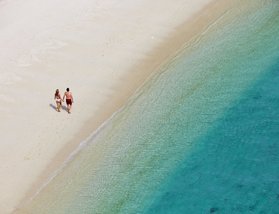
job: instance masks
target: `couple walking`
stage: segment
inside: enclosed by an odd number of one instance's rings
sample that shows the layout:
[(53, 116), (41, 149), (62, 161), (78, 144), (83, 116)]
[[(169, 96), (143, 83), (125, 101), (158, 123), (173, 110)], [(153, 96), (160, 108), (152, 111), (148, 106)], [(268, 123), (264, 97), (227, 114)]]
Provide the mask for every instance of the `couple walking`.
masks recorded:
[(55, 93), (54, 98), (56, 102), (57, 108), (56, 108), (59, 113), (60, 111), (60, 109), (62, 105), (62, 101), (63, 101), (63, 103), (66, 96), (67, 112), (70, 113), (71, 113), (71, 109), (73, 101), (73, 98), (72, 93), (71, 93), (69, 88), (67, 88), (65, 94), (64, 92), (63, 100), (60, 95), (59, 89), (57, 89)]

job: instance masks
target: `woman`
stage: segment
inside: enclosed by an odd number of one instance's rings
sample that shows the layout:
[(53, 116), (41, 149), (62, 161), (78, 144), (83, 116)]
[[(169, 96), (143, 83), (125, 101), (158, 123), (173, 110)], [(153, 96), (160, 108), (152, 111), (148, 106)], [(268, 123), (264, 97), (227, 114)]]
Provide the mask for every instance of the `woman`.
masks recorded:
[(62, 101), (59, 91), (59, 89), (57, 89), (55, 93), (54, 98), (56, 102), (57, 108), (56, 108), (59, 113), (60, 111), (60, 109), (62, 105)]

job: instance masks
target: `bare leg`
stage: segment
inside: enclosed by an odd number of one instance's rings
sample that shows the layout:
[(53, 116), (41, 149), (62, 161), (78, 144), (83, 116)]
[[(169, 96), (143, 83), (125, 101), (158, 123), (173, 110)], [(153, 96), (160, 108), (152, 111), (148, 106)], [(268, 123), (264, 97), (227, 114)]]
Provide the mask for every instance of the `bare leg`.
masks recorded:
[(59, 103), (57, 104), (58, 112), (60, 112), (61, 104), (62, 103)]
[(56, 109), (59, 113), (60, 109), (60, 105), (59, 102), (56, 102), (57, 106)]

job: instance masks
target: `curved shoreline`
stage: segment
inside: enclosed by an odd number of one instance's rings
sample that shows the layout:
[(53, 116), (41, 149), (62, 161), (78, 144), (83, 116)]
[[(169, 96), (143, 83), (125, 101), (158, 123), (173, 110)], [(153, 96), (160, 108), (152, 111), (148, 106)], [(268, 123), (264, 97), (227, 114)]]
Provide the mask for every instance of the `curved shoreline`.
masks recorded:
[(107, 121), (111, 118), (111, 115), (120, 110), (131, 96), (153, 75), (163, 66), (178, 53), (182, 46), (206, 30), (209, 24), (213, 22), (229, 8), (234, 2), (230, 0), (224, 3), (219, 0), (215, 0), (210, 2), (207, 6), (180, 25), (176, 27), (171, 34), (164, 38), (162, 42), (150, 52), (148, 52), (142, 60), (135, 64), (129, 69), (134, 71), (121, 75), (122, 81), (118, 81), (118, 84), (114, 84), (112, 91), (107, 101), (100, 105), (91, 118), (87, 120), (74, 136), (68, 141), (64, 145), (56, 155), (48, 162), (47, 166), (32, 185), (31, 187), (17, 207), (14, 213), (20, 213), (25, 211), (21, 209), (48, 180), (53, 176), (53, 172), (58, 171), (68, 158), (70, 153), (71, 154), (76, 151), (82, 141), (88, 137)]

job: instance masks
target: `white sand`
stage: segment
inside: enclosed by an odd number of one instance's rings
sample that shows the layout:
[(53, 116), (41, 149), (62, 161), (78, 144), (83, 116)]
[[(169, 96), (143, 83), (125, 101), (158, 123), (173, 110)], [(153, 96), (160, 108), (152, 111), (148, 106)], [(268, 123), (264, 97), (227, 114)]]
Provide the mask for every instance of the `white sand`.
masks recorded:
[[(1, 0), (0, 4), (0, 121), (0, 134), (1, 138), (0, 147), (0, 213), (8, 213), (12, 212), (49, 165), (66, 146), (69, 142), (73, 143), (72, 149), (82, 141), (90, 131), (94, 131), (98, 124), (91, 127), (81, 134), (87, 122), (100, 116), (100, 112), (107, 112), (102, 119), (98, 119), (99, 123), (113, 113), (118, 106), (110, 107), (111, 99), (124, 99), (116, 89), (119, 87), (131, 93), (136, 89), (127, 84), (126, 89), (127, 76), (135, 78), (140, 77), (143, 71), (134, 68), (140, 61), (148, 57), (148, 53), (159, 45), (179, 26), (210, 2), (210, 0), (123, 0), (119, 1), (113, 0)], [(49, 104), (55, 105), (53, 98), (56, 87), (63, 93), (66, 87), (71, 87), (75, 100), (72, 114), (68, 115), (65, 110), (58, 114)]]

